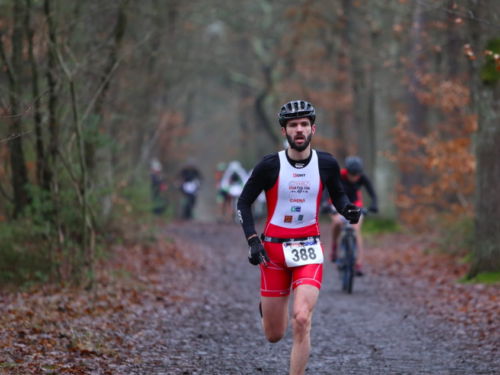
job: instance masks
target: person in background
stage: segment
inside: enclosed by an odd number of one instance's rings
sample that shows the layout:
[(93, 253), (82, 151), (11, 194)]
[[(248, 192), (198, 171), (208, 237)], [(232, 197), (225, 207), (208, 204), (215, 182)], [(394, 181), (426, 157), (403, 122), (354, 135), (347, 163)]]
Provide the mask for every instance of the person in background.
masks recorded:
[(185, 167), (181, 169), (178, 175), (177, 179), (181, 190), (184, 195), (185, 199), (183, 206), (182, 218), (187, 220), (193, 218), (193, 212), (196, 201), (197, 194), (203, 180), (202, 175), (197, 167), (196, 167), (194, 158), (189, 158), (186, 163)]
[(154, 214), (160, 215), (166, 210), (167, 204), (165, 193), (168, 187), (164, 174), (162, 172), (162, 164), (156, 159), (151, 160), (151, 168), (150, 172), (151, 182), (151, 190), (153, 206), (152, 210)]
[[(225, 198), (226, 205), (230, 205), (232, 197), (230, 189), (231, 190), (235, 185), (239, 188), (238, 197), (247, 181), (249, 176), (244, 168), (242, 167), (240, 162), (235, 160), (230, 162), (227, 167), (221, 179), (220, 186), (220, 194)], [(224, 210), (223, 215), (224, 213), (223, 219), (225, 219), (226, 212)], [(235, 213), (231, 212), (231, 216)]]

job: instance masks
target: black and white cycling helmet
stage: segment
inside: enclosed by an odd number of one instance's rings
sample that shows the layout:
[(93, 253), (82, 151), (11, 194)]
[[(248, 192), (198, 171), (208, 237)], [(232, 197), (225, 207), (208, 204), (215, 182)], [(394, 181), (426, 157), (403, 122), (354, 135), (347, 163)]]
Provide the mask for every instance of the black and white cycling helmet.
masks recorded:
[(301, 100), (295, 100), (297, 101), (292, 101), (284, 105), (280, 110), (278, 116), (281, 127), (285, 127), (288, 120), (297, 118), (306, 117), (310, 119), (312, 125), (315, 123), (316, 113), (314, 107), (309, 103), (305, 101)]
[(363, 164), (361, 158), (357, 156), (350, 156), (346, 158), (345, 162), (345, 166), (349, 174), (353, 175), (357, 175), (362, 173), (363, 169)]

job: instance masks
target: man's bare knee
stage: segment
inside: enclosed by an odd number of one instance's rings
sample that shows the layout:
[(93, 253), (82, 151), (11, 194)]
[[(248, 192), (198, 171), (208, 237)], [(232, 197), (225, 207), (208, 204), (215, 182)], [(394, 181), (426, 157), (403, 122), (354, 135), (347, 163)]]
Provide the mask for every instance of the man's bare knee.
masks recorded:
[(266, 339), (271, 343), (276, 343), (280, 341), (283, 337), (285, 332), (266, 332), (265, 335), (266, 335)]
[(303, 336), (307, 334), (310, 330), (311, 323), (309, 311), (305, 310), (304, 311), (300, 311), (294, 314), (293, 321), (293, 325), (294, 333), (297, 335)]

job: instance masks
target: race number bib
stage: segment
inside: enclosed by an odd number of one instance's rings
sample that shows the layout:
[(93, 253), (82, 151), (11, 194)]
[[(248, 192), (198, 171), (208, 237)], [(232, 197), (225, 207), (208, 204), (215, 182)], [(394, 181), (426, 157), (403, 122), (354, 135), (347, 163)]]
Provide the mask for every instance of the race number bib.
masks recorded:
[(286, 263), (289, 268), (297, 267), (310, 264), (323, 264), (323, 253), (320, 241), (312, 239), (302, 242), (287, 242), (283, 243), (283, 247), (284, 255)]

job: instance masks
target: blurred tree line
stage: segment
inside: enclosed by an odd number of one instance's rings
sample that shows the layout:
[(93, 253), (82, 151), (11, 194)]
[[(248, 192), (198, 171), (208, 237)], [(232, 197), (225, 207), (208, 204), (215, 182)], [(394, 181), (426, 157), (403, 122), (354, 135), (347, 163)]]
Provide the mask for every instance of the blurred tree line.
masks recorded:
[(348, 154), (360, 154), (376, 187), (383, 217), (400, 218), (416, 228), (433, 227), (440, 222), (474, 218), (474, 260), (471, 273), (500, 270), (500, 200), (494, 188), (500, 185), (499, 71), (500, 67), (500, 10), (495, 0), (373, 0), (369, 2), (349, 0), (259, 0), (243, 3), (214, 0), (147, 0), (73, 1), (51, 0), (0, 0), (0, 228), (0, 269), (15, 274), (28, 255), (37, 268), (58, 280), (92, 281), (98, 243), (125, 211), (121, 190), (145, 180), (148, 163), (154, 156), (164, 164), (167, 174), (173, 175), (187, 155), (195, 155), (213, 163), (220, 158), (238, 158), (250, 165), (269, 152), (280, 149), (282, 141), (276, 119), (277, 109), (286, 101), (302, 98), (313, 103), (318, 111), (318, 131), (313, 146), (332, 153), (341, 163)]

